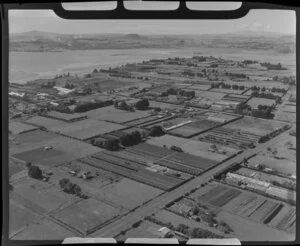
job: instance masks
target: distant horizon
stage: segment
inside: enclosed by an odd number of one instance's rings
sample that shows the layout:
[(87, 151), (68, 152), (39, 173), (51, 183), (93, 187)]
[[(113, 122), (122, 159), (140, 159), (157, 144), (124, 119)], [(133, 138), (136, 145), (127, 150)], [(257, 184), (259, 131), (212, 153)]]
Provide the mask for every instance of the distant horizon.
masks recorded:
[(93, 32), (95, 33), (85, 33), (87, 32), (81, 33), (68, 33), (44, 31), (32, 29), (32, 30), (16, 32), (11, 32), (9, 33), (14, 35), (17, 34), (25, 34), (33, 32), (42, 33), (52, 34), (67, 35), (75, 35), (73, 36), (80, 35), (134, 35), (145, 36), (149, 35), (156, 36), (163, 36), (161, 35), (168, 36), (186, 36), (186, 35), (190, 36), (211, 35), (216, 35), (233, 34), (244, 33), (249, 34), (253, 33), (258, 34), (262, 34), (267, 33), (265, 34), (284, 35), (286, 36), (291, 35), (295, 37), (296, 33), (285, 33), (270, 31), (253, 31), (255, 30), (245, 31), (242, 30), (238, 31), (227, 32), (221, 33), (206, 33), (196, 34), (190, 33), (190, 34), (170, 33), (165, 34), (151, 33), (144, 33), (132, 32), (120, 33), (122, 32), (110, 33), (111, 32), (106, 33), (98, 32), (100, 33)]
[(238, 19), (210, 20), (205, 19), (183, 20), (179, 19), (169, 20), (148, 19), (134, 20), (128, 19), (124, 20), (114, 19), (90, 20), (70, 20), (61, 18), (55, 14), (54, 10), (9, 10), (9, 33), (21, 33), (34, 30), (42, 32), (48, 32), (52, 33), (73, 35), (104, 34), (137, 33), (141, 35), (187, 35), (220, 34), (236, 32), (250, 32), (255, 31), (270, 33), (278, 33), (292, 35), (296, 35), (296, 18), (295, 11), (289, 10), (250, 10), (246, 16)]

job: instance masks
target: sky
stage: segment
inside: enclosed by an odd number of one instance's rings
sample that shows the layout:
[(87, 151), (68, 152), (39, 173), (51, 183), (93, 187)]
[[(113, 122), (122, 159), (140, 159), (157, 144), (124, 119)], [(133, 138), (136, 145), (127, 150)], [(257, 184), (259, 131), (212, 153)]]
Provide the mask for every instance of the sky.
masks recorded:
[[(68, 34), (109, 33), (122, 33), (126, 34), (130, 33), (147, 34), (181, 34), (185, 35), (192, 34), (214, 34), (235, 32), (242, 31), (254, 31), (275, 32), (285, 34), (296, 34), (296, 16), (294, 11), (288, 10), (252, 10), (245, 16), (239, 19), (229, 20), (68, 20), (60, 18), (51, 10), (9, 10), (9, 33), (16, 33), (24, 32), (36, 30), (39, 31)], [(85, 5), (79, 3), (73, 5), (73, 9), (99, 9), (98, 3), (86, 3)], [(223, 6), (227, 7), (229, 5), (215, 4), (206, 3), (201, 5), (198, 4), (198, 8), (213, 8)], [(114, 9), (115, 5), (102, 3), (100, 9)], [(137, 5), (131, 4), (137, 9), (141, 8)], [(239, 7), (234, 4), (233, 8)], [(152, 5), (152, 10), (156, 7)]]

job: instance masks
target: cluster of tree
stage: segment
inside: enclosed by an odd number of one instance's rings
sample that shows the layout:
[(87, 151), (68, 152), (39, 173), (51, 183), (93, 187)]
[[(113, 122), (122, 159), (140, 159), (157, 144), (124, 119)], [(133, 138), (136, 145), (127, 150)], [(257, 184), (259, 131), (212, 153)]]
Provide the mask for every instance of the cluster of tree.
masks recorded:
[(141, 110), (145, 110), (149, 108), (149, 103), (148, 99), (142, 98), (144, 99), (141, 99), (135, 103), (135, 105), (136, 109)]
[(221, 83), (212, 83), (211, 86), (212, 90), (214, 88), (220, 88), (220, 87), (224, 89), (242, 90), (246, 89), (245, 88), (245, 86), (244, 85), (240, 85), (240, 86), (236, 84), (230, 85), (232, 84), (227, 84), (223, 82), (219, 82)]
[(274, 114), (272, 113), (273, 107), (271, 106), (266, 105), (262, 105), (263, 110), (257, 109), (252, 109), (251, 114), (254, 117), (262, 118), (267, 119), (272, 119), (274, 118)]
[[(273, 87), (271, 88), (271, 92), (276, 93), (274, 92), (282, 93), (286, 93), (286, 89), (285, 88), (281, 88)], [(266, 90), (266, 88), (264, 87), (260, 88), (259, 86), (253, 86), (252, 85), (251, 90), (255, 92), (259, 92), (261, 90), (263, 92), (267, 91)]]
[(253, 97), (263, 98), (276, 100), (277, 105), (278, 104), (281, 103), (281, 97), (277, 95), (271, 94), (273, 93), (263, 93), (265, 92), (260, 93), (257, 91), (253, 91), (251, 95)]
[(61, 75), (57, 75), (56, 74), (55, 79), (67, 77), (70, 77), (70, 73), (69, 71), (66, 75), (65, 73)]
[(42, 171), (38, 166), (32, 165), (32, 163), (30, 162), (28, 163), (26, 164), (28, 165), (26, 165), (28, 169), (28, 176), (32, 178), (41, 180), (44, 177)]
[(195, 59), (199, 62), (203, 62), (207, 60), (207, 57), (201, 56), (193, 56), (192, 59)]
[(280, 64), (282, 63), (274, 64), (273, 64), (269, 62), (264, 62), (266, 63), (260, 63), (261, 66), (265, 67), (269, 70), (287, 70), (287, 68), (285, 68)]
[(140, 220), (132, 224), (132, 228), (136, 228), (139, 227), (142, 222), (142, 220)]
[(191, 91), (183, 90), (180, 88), (174, 88), (172, 87), (162, 93), (162, 96), (165, 97), (169, 95), (179, 95), (185, 97), (191, 98), (195, 97), (195, 91)]
[(165, 133), (162, 127), (158, 125), (154, 125), (156, 126), (151, 127), (149, 134), (149, 136), (154, 137), (156, 137), (164, 135)]
[(211, 68), (214, 68), (218, 67), (218, 64), (216, 63), (210, 65)]
[(183, 152), (182, 148), (181, 148), (177, 146), (173, 145), (169, 148), (172, 150), (179, 152)]
[(234, 111), (236, 114), (247, 114), (247, 112), (251, 112), (251, 110), (252, 110), (250, 105), (243, 103), (241, 103), (237, 105)]
[(90, 74), (86, 74), (85, 73), (84, 78), (91, 78), (93, 76)]
[(82, 191), (80, 186), (71, 182), (69, 179), (64, 178), (59, 181), (59, 184), (62, 190), (67, 193), (74, 194), (78, 196), (83, 198), (87, 198), (83, 193), (82, 195)]
[(252, 60), (244, 60), (243, 63), (247, 65), (250, 64), (254, 64), (258, 63), (258, 61)]
[(87, 111), (103, 107), (111, 105), (113, 105), (114, 102), (112, 100), (108, 100), (106, 101), (90, 102), (85, 103), (77, 105), (74, 109), (74, 112), (87, 112)]
[(232, 78), (245, 79), (249, 79), (249, 78), (246, 74), (240, 73), (235, 73), (225, 72), (225, 76), (231, 77)]
[(41, 87), (44, 88), (54, 88), (52, 87), (56, 86), (56, 82), (54, 81), (49, 81), (45, 84), (42, 84)]
[(142, 137), (139, 131), (134, 131), (130, 133), (128, 133), (126, 134), (121, 137), (120, 136), (120, 141), (123, 146), (130, 146), (135, 145), (141, 142), (142, 138)]
[[(286, 76), (283, 77), (279, 80), (281, 81), (285, 84), (292, 85), (296, 85), (296, 82), (295, 77), (291, 76), (288, 77)], [(277, 78), (276, 82), (278, 79), (278, 76), (277, 76), (276, 76), (273, 78), (274, 81), (274, 78), (276, 79), (276, 77), (277, 77)]]
[(287, 181), (279, 182), (275, 180), (272, 180), (271, 183), (275, 186), (281, 187), (287, 189), (296, 191), (296, 183), (291, 181)]
[(134, 111), (133, 107), (132, 107), (125, 102), (125, 100), (115, 100), (114, 103), (114, 107), (118, 109), (123, 110)]
[(75, 85), (73, 84), (66, 83), (64, 87), (65, 88), (70, 89), (71, 90), (75, 88)]
[(47, 110), (50, 111), (52, 110), (57, 111), (63, 113), (67, 113), (67, 114), (71, 113), (71, 111), (69, 107), (63, 103), (59, 103), (57, 106), (49, 104), (47, 107)]

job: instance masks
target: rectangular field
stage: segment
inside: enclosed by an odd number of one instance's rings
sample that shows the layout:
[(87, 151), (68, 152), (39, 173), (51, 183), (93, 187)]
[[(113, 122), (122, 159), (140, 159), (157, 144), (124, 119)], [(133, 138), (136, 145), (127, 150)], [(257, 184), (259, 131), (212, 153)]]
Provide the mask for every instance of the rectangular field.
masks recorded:
[(47, 117), (52, 118), (59, 120), (68, 121), (75, 121), (83, 119), (87, 117), (88, 116), (84, 113), (77, 113), (69, 114), (63, 113), (56, 111), (49, 111), (51, 112), (47, 112)]
[(143, 111), (137, 110), (133, 112), (117, 109), (112, 105), (112, 106), (105, 107), (93, 110), (87, 112), (88, 117), (92, 119), (106, 121), (117, 123), (123, 123), (134, 120), (142, 118), (149, 116), (149, 110), (145, 110)]
[(193, 175), (198, 175), (208, 168), (217, 164), (219, 162), (211, 160), (202, 157), (190, 155), (191, 154), (177, 152), (173, 155), (168, 156), (162, 159), (155, 162), (156, 163), (162, 166), (165, 166), (175, 170), (181, 171)]
[[(35, 131), (26, 133), (19, 135), (15, 136), (15, 144), (10, 144), (9, 152), (11, 156), (19, 154), (23, 157), (31, 159), (35, 159), (36, 157), (27, 155), (32, 151), (39, 150), (43, 145), (43, 147), (52, 145), (53, 149), (47, 150), (42, 152), (38, 151), (41, 155), (40, 155), (38, 164), (42, 164), (46, 166), (52, 166), (57, 165), (62, 163), (80, 158), (84, 156), (96, 153), (102, 150), (98, 148), (77, 140), (61, 136), (54, 133), (37, 130)], [(51, 151), (48, 153), (61, 153), (58, 155), (47, 155), (48, 151)], [(42, 155), (48, 156), (47, 158)]]
[(279, 128), (285, 125), (286, 123), (279, 122), (270, 120), (259, 119), (254, 117), (244, 117), (241, 119), (239, 119), (231, 123), (226, 125), (225, 127), (228, 128), (245, 131), (245, 132), (249, 132), (256, 135), (263, 136), (274, 131), (274, 130)]
[(83, 200), (77, 203), (72, 205), (52, 214), (52, 216), (56, 218), (56, 220), (61, 221), (74, 228), (84, 233), (88, 232), (92, 229), (114, 218), (119, 215), (119, 211), (115, 208), (105, 203), (98, 201), (94, 199), (90, 198), (90, 199)]
[(204, 142), (197, 141), (165, 134), (165, 135), (147, 140), (147, 143), (155, 145), (162, 147), (166, 146), (168, 148), (172, 147), (170, 146), (175, 146), (179, 147), (186, 153), (196, 156), (204, 157), (208, 159), (217, 161), (221, 161), (237, 153), (237, 149), (227, 147), (217, 146), (219, 152), (213, 152), (210, 150), (212, 144)]
[(15, 236), (10, 239), (14, 240), (63, 240), (68, 237), (75, 237), (76, 235), (70, 231), (63, 227), (57, 224), (52, 221), (47, 219), (42, 219), (44, 220), (41, 220), (36, 223), (30, 224), (19, 233), (15, 235)]
[(125, 126), (118, 124), (102, 121), (90, 119), (86, 119), (79, 121), (70, 123), (66, 123), (57, 127), (50, 127), (49, 129), (56, 132), (76, 138), (83, 140), (85, 140), (94, 137), (98, 135), (107, 133), (125, 128)]
[(258, 105), (264, 105), (271, 106), (276, 104), (276, 101), (272, 99), (260, 98), (253, 97), (253, 98), (248, 101), (247, 104), (251, 106), (252, 109), (257, 109), (258, 107)]
[(208, 120), (198, 120), (200, 121), (195, 121), (191, 123), (185, 125), (174, 129), (170, 131), (169, 130), (169, 134), (181, 137), (189, 138), (206, 131), (220, 124), (216, 122)]
[(130, 210), (157, 196), (162, 193), (162, 191), (153, 187), (131, 180), (127, 178), (124, 178), (118, 182), (113, 183), (106, 186), (94, 192), (96, 197), (100, 197), (104, 200), (114, 204), (118, 207), (125, 208), (126, 210)]
[(38, 127), (26, 124), (19, 122), (9, 122), (9, 132), (13, 135), (21, 134), (27, 132), (32, 131), (38, 129)]

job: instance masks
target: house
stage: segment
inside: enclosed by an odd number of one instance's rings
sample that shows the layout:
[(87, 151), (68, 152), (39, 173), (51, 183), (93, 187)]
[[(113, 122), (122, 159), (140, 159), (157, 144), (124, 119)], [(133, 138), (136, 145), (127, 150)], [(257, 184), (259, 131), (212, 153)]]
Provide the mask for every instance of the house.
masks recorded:
[(179, 210), (180, 213), (183, 214), (188, 214), (192, 209), (192, 207), (185, 204), (181, 204)]

